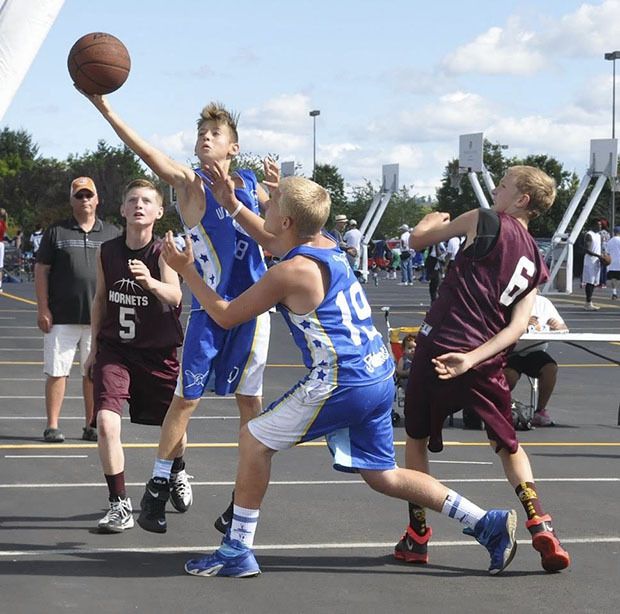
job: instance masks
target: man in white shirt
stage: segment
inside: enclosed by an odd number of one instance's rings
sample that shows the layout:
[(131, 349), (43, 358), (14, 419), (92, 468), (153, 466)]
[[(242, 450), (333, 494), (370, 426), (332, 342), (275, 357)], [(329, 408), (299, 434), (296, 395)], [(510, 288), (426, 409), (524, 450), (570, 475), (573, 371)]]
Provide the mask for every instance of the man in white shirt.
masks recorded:
[[(532, 421), (533, 426), (553, 426), (554, 424), (546, 408), (556, 383), (558, 366), (555, 360), (547, 353), (548, 343), (540, 344), (529, 341), (517, 343), (513, 351), (507, 358), (507, 364), (504, 372), (510, 389), (513, 390), (522, 373), (538, 379), (539, 387), (538, 401)], [(537, 294), (528, 327), (528, 332), (568, 331), (567, 327), (557, 310), (550, 300)]]
[(620, 283), (620, 226), (615, 226), (613, 230), (614, 236), (608, 241), (606, 249), (607, 254), (611, 257), (611, 261), (607, 268), (607, 279), (612, 289), (612, 300), (617, 300), (618, 298), (617, 288)]
[(357, 222), (354, 218), (349, 221), (349, 230), (344, 235), (343, 239), (347, 246), (346, 252), (349, 263), (355, 273), (359, 270), (361, 251), (362, 234), (357, 226)]
[(601, 308), (593, 303), (592, 299), (594, 288), (600, 283), (601, 263), (601, 238), (599, 231), (601, 226), (599, 221), (595, 221), (593, 226), (585, 235), (585, 249), (582, 278), (582, 282), (585, 286), (586, 301), (584, 307), (585, 311), (597, 311)]
[(449, 271), (453, 264), (461, 245), (462, 237), (453, 237), (448, 240), (446, 248), (447, 252), (446, 257), (447, 266), (446, 264), (446, 272)]
[(404, 224), (399, 227), (400, 235), (401, 263), (401, 285), (413, 285), (413, 258), (414, 254), (409, 245), (410, 230), (408, 224)]

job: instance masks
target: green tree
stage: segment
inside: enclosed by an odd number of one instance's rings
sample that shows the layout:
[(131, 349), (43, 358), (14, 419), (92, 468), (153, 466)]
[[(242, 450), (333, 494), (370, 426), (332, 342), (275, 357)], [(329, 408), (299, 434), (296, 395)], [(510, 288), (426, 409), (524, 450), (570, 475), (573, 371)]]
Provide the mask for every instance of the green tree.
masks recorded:
[(315, 168), (314, 181), (323, 187), (329, 192), (332, 204), (331, 209), (330, 221), (328, 223), (328, 227), (333, 226), (333, 217), (337, 214), (344, 213), (348, 214), (347, 209), (347, 200), (345, 196), (344, 180), (336, 166), (327, 164), (317, 164)]

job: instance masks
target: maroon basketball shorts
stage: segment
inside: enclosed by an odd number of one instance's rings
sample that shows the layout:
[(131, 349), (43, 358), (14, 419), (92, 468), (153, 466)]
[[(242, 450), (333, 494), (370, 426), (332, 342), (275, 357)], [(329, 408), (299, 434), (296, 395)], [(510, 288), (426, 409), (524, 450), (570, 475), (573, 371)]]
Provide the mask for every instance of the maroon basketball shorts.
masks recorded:
[(173, 397), (179, 370), (179, 366), (176, 355), (176, 348), (156, 349), (136, 349), (109, 343), (100, 339), (93, 372), (95, 414), (93, 419), (96, 424), (96, 414), (103, 409), (112, 411), (122, 416), (125, 400), (129, 405), (130, 421), (139, 424), (161, 425)]
[(447, 351), (430, 344), (419, 342), (415, 352), (405, 398), (405, 424), (407, 435), (414, 439), (429, 439), (428, 447), (431, 452), (438, 452), (443, 449), (442, 428), (446, 417), (462, 409), (472, 409), (484, 421), (489, 439), (497, 442), (496, 452), (505, 447), (511, 454), (517, 451), (518, 444), (511, 414), (511, 395), (502, 368), (502, 360), (496, 357), (451, 380), (441, 380), (437, 377), (431, 359)]

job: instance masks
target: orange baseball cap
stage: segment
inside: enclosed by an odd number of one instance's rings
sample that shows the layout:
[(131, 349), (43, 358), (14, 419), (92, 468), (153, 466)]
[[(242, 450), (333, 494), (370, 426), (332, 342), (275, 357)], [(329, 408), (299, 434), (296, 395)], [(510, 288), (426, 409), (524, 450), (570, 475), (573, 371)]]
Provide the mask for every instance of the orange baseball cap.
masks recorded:
[(97, 194), (97, 191), (94, 182), (91, 178), (87, 177), (79, 177), (74, 179), (71, 184), (70, 195), (73, 196), (78, 192), (82, 190), (88, 190), (94, 194)]

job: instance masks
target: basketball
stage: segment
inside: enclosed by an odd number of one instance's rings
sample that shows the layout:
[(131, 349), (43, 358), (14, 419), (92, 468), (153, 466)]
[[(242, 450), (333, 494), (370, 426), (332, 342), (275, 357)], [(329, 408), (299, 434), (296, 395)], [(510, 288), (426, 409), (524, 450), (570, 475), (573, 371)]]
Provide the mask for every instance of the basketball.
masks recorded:
[(126, 80), (129, 74), (131, 63), (128, 51), (123, 43), (117, 38), (110, 34), (99, 32), (84, 34), (72, 47), (68, 56), (68, 69), (73, 82), (79, 89), (88, 94), (108, 94), (120, 88)]

